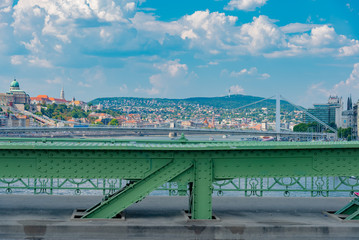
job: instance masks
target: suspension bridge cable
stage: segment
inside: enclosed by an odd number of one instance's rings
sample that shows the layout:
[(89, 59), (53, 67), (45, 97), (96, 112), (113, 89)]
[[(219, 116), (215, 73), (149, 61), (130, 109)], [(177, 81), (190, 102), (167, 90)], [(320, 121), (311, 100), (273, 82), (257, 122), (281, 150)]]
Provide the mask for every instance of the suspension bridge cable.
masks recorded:
[(272, 98), (276, 96), (273, 96), (268, 98), (262, 99), (261, 100), (245, 105), (237, 108), (239, 109), (243, 108), (256, 104), (264, 101)]
[(326, 127), (332, 131), (336, 134), (337, 134), (337, 130), (333, 128), (313, 115), (310, 113), (304, 108), (300, 106), (294, 104), (285, 98), (281, 95), (280, 96), (281, 98), (289, 103), (293, 106), (300, 110), (301, 111), (302, 111), (314, 120)]

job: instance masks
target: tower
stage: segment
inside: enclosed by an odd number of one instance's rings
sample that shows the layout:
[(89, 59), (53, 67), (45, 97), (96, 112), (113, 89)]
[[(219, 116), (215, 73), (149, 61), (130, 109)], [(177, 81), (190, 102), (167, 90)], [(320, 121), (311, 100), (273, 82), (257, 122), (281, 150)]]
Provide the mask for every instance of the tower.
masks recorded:
[(348, 96), (347, 105), (347, 110), (351, 110), (352, 108), (352, 101), (351, 94), (349, 98)]
[(60, 99), (61, 99), (65, 100), (64, 89), (64, 88), (63, 86), (60, 94)]
[(20, 90), (19, 84), (15, 78), (11, 83), (10, 86), (10, 91), (19, 90)]

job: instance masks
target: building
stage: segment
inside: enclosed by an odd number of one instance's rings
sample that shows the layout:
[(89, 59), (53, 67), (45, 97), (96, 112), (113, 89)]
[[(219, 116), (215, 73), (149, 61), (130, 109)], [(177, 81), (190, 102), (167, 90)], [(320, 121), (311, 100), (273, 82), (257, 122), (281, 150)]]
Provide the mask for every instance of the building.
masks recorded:
[(350, 110), (346, 110), (342, 112), (342, 116), (341, 120), (342, 122), (340, 126), (340, 127), (345, 128), (353, 127), (354, 123), (354, 110), (352, 109)]
[(349, 96), (347, 102), (347, 110), (343, 111), (342, 114), (342, 122), (340, 127), (345, 128), (347, 128), (352, 127), (353, 129), (355, 119), (354, 116), (354, 110), (353, 108), (351, 96)]
[(22, 115), (15, 115), (11, 114), (8, 119), (7, 123), (7, 127), (29, 127), (34, 125), (34, 123), (33, 119), (28, 116)]
[(7, 106), (16, 107), (20, 110), (24, 110), (24, 105), (26, 104), (30, 104), (30, 96), (24, 91), (20, 89), (20, 86), (16, 79), (15, 79), (11, 82), (10, 86), (10, 90), (8, 92), (4, 93), (0, 93), (0, 104), (4, 106)]
[[(342, 114), (343, 108), (342, 99), (336, 96), (330, 96), (328, 100), (328, 103), (322, 104), (313, 104), (314, 108), (312, 108), (308, 109), (308, 112), (320, 120), (329, 125), (332, 124), (336, 124), (337, 127), (341, 127), (342, 121)], [(316, 120), (315, 120), (309, 116), (305, 115), (304, 118), (305, 122), (308, 123), (312, 122), (316, 122)]]
[(31, 103), (34, 104), (64, 104), (69, 105), (70, 103), (70, 101), (67, 101), (65, 98), (64, 87), (62, 87), (60, 94), (60, 98), (56, 98), (50, 97), (47, 95), (39, 95), (35, 97), (31, 97)]
[(34, 104), (69, 104), (69, 101), (66, 101), (65, 99), (49, 97), (48, 95), (39, 95), (35, 97), (31, 97), (31, 103)]

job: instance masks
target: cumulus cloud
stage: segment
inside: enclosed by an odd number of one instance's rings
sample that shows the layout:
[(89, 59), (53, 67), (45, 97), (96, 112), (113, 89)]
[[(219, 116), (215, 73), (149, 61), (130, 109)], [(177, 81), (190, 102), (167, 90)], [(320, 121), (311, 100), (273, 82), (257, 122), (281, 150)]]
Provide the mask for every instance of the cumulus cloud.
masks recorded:
[(234, 44), (231, 34), (235, 28), (234, 24), (237, 20), (237, 17), (231, 16), (227, 16), (223, 13), (215, 12), (212, 13), (207, 10), (205, 11), (197, 11), (190, 15), (186, 15), (176, 21), (168, 22), (158, 21), (154, 16), (143, 13), (137, 13), (133, 19), (131, 19), (133, 27), (141, 31), (141, 35), (146, 37), (148, 39), (153, 39), (158, 41), (163, 45), (164, 40), (170, 38), (168, 36), (175, 37), (176, 41), (181, 39), (184, 45), (180, 46), (182, 48), (188, 46), (187, 50), (195, 50), (197, 49), (210, 54), (218, 54), (224, 50), (228, 49), (232, 45)]
[(353, 69), (349, 77), (344, 81), (342, 81), (335, 85), (331, 91), (334, 93), (339, 94), (347, 93), (351, 91), (355, 91), (359, 90), (359, 63), (355, 63), (357, 64), (354, 64)]
[(27, 58), (28, 63), (33, 66), (45, 68), (51, 68), (54, 66), (49, 61), (45, 59), (41, 59), (35, 56), (36, 57), (32, 56), (29, 56), (31, 57)]
[(128, 93), (128, 86), (125, 84), (123, 84), (119, 86), (119, 91), (123, 94)]
[(12, 2), (14, 1), (10, 0), (2, 0), (0, 3), (0, 13), (9, 13), (11, 10)]
[(321, 25), (316, 24), (312, 24), (294, 23), (290, 23), (290, 24), (280, 27), (281, 31), (283, 31), (285, 33), (297, 33), (309, 31), (315, 27), (319, 26)]
[(45, 81), (49, 84), (62, 84), (63, 82), (63, 81), (60, 77), (56, 77), (53, 79), (49, 79)]
[(322, 25), (320, 26), (316, 26), (311, 29), (310, 33), (305, 33), (298, 35), (288, 36), (287, 47), (279, 50), (264, 54), (264, 56), (269, 57), (286, 57), (302, 55), (320, 55), (343, 56), (347, 56), (357, 54), (356, 45), (359, 42), (356, 40), (352, 40), (343, 35), (339, 35), (336, 33), (334, 28), (328, 25)]
[(20, 55), (13, 55), (15, 56), (11, 56), (11, 64), (15, 65), (19, 65), (23, 63), (24, 59), (24, 57)]
[(232, 71), (230, 74), (231, 77), (239, 78), (247, 76), (254, 78), (261, 79), (266, 79), (270, 77), (271, 76), (267, 73), (262, 73), (264, 74), (259, 73), (256, 67), (251, 67), (253, 68), (247, 69), (245, 68), (239, 71), (240, 72)]
[(232, 85), (234, 86), (231, 86), (229, 90), (230, 94), (244, 94), (244, 90), (241, 86), (237, 85)]
[[(120, 1), (104, 0), (87, 1), (83, 0), (72, 1), (68, 0), (20, 0), (12, 9), (12, 0), (1, 1), (0, 9), (11, 7), (11, 14), (5, 13), (0, 13), (0, 19), (7, 24), (0, 27), (6, 38), (0, 40), (0, 52), (7, 51), (6, 56), (8, 63), (17, 66), (26, 65), (47, 68), (60, 67), (88, 68), (100, 65), (107, 68), (110, 56), (114, 59), (111, 63), (116, 64), (127, 57), (135, 57), (145, 55), (155, 55), (164, 60), (174, 53), (192, 53), (196, 58), (213, 59), (225, 59), (246, 55), (256, 55), (268, 57), (289, 57), (301, 55), (350, 56), (359, 54), (359, 42), (336, 33), (334, 28), (329, 25), (321, 25), (294, 23), (279, 27), (278, 22), (263, 15), (254, 18), (249, 22), (242, 24), (238, 24), (238, 18), (224, 13), (206, 11), (196, 11), (173, 21), (161, 21), (152, 12), (138, 11), (139, 0)], [(230, 1), (229, 6), (235, 3), (247, 6), (263, 5), (267, 1)], [(152, 86), (161, 85), (163, 80), (158, 80), (159, 76), (154, 76), (150, 79)], [(165, 92), (164, 88), (154, 87), (153, 92)], [(270, 77), (263, 74), (262, 78)], [(6, 16), (5, 22), (1, 17)], [(208, 64), (215, 65), (216, 61)]]
[(26, 64), (32, 67), (47, 68), (53, 68), (53, 65), (48, 60), (39, 58), (39, 57), (31, 55), (27, 56), (18, 55), (14, 55), (12, 56), (10, 61), (12, 65), (17, 65)]
[[(11, 25), (14, 38), (33, 54), (36, 53), (38, 57), (48, 59), (49, 55), (55, 62), (61, 60), (60, 55), (53, 54), (53, 49), (59, 54), (64, 54), (71, 53), (72, 59), (81, 58), (84, 52), (94, 52), (104, 50), (108, 47), (113, 49), (119, 46), (123, 46), (128, 49), (129, 47), (121, 43), (121, 37), (129, 41), (130, 36), (123, 35), (122, 32), (130, 28), (129, 18), (134, 16), (136, 9), (137, 1), (127, 1), (97, 0), (92, 1), (80, 0), (75, 1), (67, 0), (20, 0), (13, 8), (12, 20)], [(52, 59), (48, 60), (52, 63)]]
[(33, 35), (32, 33), (33, 39), (29, 41), (31, 42), (23, 42), (23, 41), (21, 42), (25, 47), (27, 49), (32, 53), (38, 53), (43, 46), (36, 33), (34, 31)]
[(286, 46), (285, 35), (282, 31), (280, 31), (279, 27), (275, 25), (273, 20), (271, 20), (266, 16), (253, 17), (253, 22), (242, 25), (239, 33), (238, 37), (244, 48), (248, 51), (253, 54), (257, 54), (261, 52), (284, 47)]
[(311, 29), (311, 33), (309, 34), (306, 33), (302, 35), (296, 36), (290, 39), (290, 42), (297, 45), (302, 46), (312, 46), (312, 47), (329, 45), (335, 41), (341, 41), (341, 39), (339, 39), (345, 37), (343, 36), (338, 36), (335, 32), (334, 28), (327, 25), (322, 25), (324, 26), (315, 27)]
[(188, 73), (188, 68), (186, 64), (181, 64), (179, 60), (171, 60), (167, 62), (159, 64), (154, 64), (155, 68), (161, 72), (150, 76), (149, 81), (152, 87), (148, 89), (144, 88), (136, 88), (135, 91), (140, 93), (143, 92), (149, 95), (159, 95), (157, 94), (167, 95), (181, 86), (188, 84), (188, 81), (191, 76)]
[(225, 8), (227, 10), (235, 10), (235, 9), (247, 11), (253, 11), (257, 8), (261, 7), (266, 4), (267, 0), (231, 0)]
[(351, 40), (351, 44), (347, 46), (344, 46), (339, 49), (339, 56), (349, 56), (358, 55), (359, 53), (359, 41), (357, 40)]
[(339, 82), (331, 87), (325, 86), (325, 83), (323, 82), (312, 84), (308, 89), (306, 93), (307, 96), (306, 99), (322, 101), (323, 98), (326, 98), (330, 96), (330, 95), (347, 96), (350, 94), (352, 94), (357, 97), (359, 97), (359, 96), (355, 93), (359, 91), (359, 63), (355, 63), (353, 67), (353, 69), (348, 78)]
[(84, 81), (79, 81), (77, 84), (78, 86), (83, 87), (89, 88), (93, 86), (88, 83), (82, 82)]

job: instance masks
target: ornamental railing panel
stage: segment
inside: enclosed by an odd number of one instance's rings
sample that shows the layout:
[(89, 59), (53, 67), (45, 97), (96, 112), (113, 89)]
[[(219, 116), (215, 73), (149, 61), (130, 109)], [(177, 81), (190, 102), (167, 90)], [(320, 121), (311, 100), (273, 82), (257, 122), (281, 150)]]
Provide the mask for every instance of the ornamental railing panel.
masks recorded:
[[(348, 177), (294, 177), (272, 178), (238, 178), (230, 180), (217, 181), (213, 183), (213, 196), (233, 196), (256, 197), (321, 197), (342, 196), (344, 197), (353, 196), (355, 192), (359, 192), (359, 177), (352, 176)], [(0, 194), (36, 194), (59, 195), (109, 195), (119, 190), (128, 184), (129, 180), (117, 179), (66, 179), (44, 178), (0, 178)], [(168, 195), (172, 196), (181, 195), (188, 195), (188, 185), (175, 182), (169, 182), (156, 189), (151, 195)]]

